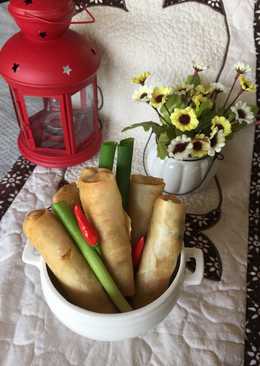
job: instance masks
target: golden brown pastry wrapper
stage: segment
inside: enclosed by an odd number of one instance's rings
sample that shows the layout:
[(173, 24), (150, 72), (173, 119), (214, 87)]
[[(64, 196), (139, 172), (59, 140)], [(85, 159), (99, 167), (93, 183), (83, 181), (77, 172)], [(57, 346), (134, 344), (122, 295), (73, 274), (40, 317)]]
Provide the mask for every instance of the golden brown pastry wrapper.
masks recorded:
[(87, 168), (82, 171), (78, 184), (81, 202), (85, 213), (94, 223), (99, 233), (101, 240), (101, 245), (102, 253), (108, 269), (124, 295), (129, 296), (133, 295), (135, 290), (133, 273), (133, 269), (131, 251), (131, 244), (129, 238), (129, 223), (123, 209), (121, 195), (118, 188), (115, 177), (111, 171), (106, 169)]
[(153, 208), (154, 203), (157, 197), (163, 192), (165, 185), (163, 179), (148, 176), (138, 175), (132, 175), (131, 178), (129, 200), (129, 207), (128, 212), (131, 219), (132, 225), (132, 240), (134, 243), (143, 235), (147, 233), (149, 224), (151, 219)]
[(150, 303), (159, 297), (168, 287), (170, 279), (176, 266), (177, 260), (182, 248), (185, 220), (185, 209), (184, 204), (173, 196), (163, 195), (155, 200), (152, 217), (144, 250), (136, 277), (136, 294), (133, 300), (134, 306), (138, 308)]
[(53, 203), (59, 203), (57, 202), (65, 201), (69, 206), (72, 210), (75, 205), (80, 203), (79, 191), (77, 186), (76, 183), (70, 183), (72, 184), (67, 184), (60, 188), (55, 194), (52, 199)]
[(32, 212), (26, 217), (23, 225), (23, 229), (25, 234), (32, 244), (42, 256), (47, 264), (58, 280), (60, 285), (68, 300), (74, 304), (89, 310), (101, 313), (115, 313), (116, 309), (101, 286), (87, 263), (76, 247), (63, 226), (55, 216), (47, 210), (37, 210)]

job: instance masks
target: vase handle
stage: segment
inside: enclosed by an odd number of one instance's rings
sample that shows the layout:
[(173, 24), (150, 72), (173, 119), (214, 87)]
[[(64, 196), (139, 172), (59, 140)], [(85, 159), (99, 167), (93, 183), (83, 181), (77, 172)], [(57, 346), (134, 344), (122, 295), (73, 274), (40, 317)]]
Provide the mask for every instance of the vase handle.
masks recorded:
[(202, 250), (197, 248), (185, 248), (185, 252), (186, 262), (191, 258), (194, 258), (196, 263), (196, 267), (194, 272), (192, 273), (186, 270), (187, 271), (185, 276), (184, 285), (190, 286), (193, 285), (200, 285), (202, 281), (204, 274), (204, 256)]
[(143, 166), (146, 176), (149, 176), (146, 165), (146, 157), (147, 149), (153, 134), (153, 132), (151, 132), (149, 137), (144, 148), (143, 155)]
[(22, 255), (22, 259), (24, 263), (35, 266), (37, 268), (40, 270), (41, 264), (41, 257), (36, 251), (31, 244), (27, 241)]

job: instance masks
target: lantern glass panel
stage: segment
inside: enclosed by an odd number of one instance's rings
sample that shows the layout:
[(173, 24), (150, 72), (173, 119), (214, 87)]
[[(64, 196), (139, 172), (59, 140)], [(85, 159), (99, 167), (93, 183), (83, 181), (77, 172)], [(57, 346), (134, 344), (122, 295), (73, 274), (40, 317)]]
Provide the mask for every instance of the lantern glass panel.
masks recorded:
[(64, 149), (64, 132), (61, 120), (61, 110), (60, 101), (53, 97), (48, 98), (36, 97), (25, 97), (25, 102), (29, 121), (33, 136), (35, 141), (36, 147), (45, 148)]
[(74, 133), (76, 146), (79, 147), (83, 143), (84, 143), (94, 130), (94, 113), (95, 103), (94, 92), (94, 88), (93, 84), (89, 84), (89, 85), (73, 95), (72, 96), (73, 124), (74, 122)]

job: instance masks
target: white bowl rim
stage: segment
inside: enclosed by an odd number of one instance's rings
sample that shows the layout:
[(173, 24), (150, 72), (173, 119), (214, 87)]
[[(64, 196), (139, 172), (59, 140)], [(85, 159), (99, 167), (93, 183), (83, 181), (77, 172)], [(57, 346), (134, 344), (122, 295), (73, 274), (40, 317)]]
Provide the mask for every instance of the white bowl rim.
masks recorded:
[(183, 245), (180, 255), (180, 262), (178, 271), (174, 279), (171, 284), (168, 288), (161, 296), (151, 303), (141, 308), (130, 311), (129, 312), (112, 314), (100, 313), (94, 312), (80, 307), (71, 303), (63, 297), (55, 287), (50, 278), (48, 274), (46, 263), (44, 261), (41, 257), (41, 271), (45, 281), (46, 281), (46, 284), (58, 299), (58, 300), (62, 302), (68, 307), (72, 310), (82, 315), (86, 315), (94, 319), (95, 318), (111, 320), (126, 318), (133, 318), (141, 316), (147, 313), (152, 311), (165, 301), (177, 286), (180, 278), (182, 274), (185, 270), (185, 263), (186, 265), (185, 256), (185, 250)]

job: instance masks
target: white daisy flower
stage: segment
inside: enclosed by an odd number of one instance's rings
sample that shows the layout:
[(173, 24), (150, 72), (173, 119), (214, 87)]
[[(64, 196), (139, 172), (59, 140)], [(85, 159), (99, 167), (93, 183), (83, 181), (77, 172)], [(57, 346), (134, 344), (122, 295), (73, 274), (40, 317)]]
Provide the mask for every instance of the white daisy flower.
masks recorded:
[(226, 92), (226, 88), (222, 83), (218, 82), (214, 82), (210, 84), (211, 86), (214, 90), (215, 91), (219, 93), (224, 92)]
[(197, 72), (202, 72), (208, 69), (210, 67), (201, 63), (196, 63), (194, 60), (193, 63), (193, 69)]
[(190, 91), (194, 89), (194, 85), (192, 84), (187, 84), (183, 83), (178, 85), (174, 88), (174, 93), (178, 95), (185, 95), (189, 93)]
[(103, 0), (90, 0), (90, 4), (95, 4), (96, 5), (104, 3), (103, 2)]
[(208, 0), (208, 4), (212, 6), (213, 7), (220, 8), (220, 4), (219, 0)]
[(134, 101), (143, 102), (149, 102), (150, 100), (150, 93), (151, 93), (149, 88), (145, 86), (142, 86), (134, 92), (132, 97)]
[(250, 124), (254, 122), (255, 120), (255, 116), (251, 109), (247, 103), (242, 101), (238, 101), (232, 108), (231, 106), (231, 111), (235, 114), (236, 118), (236, 121), (240, 123), (247, 122), (245, 123)]
[(192, 142), (191, 144), (191, 139), (184, 134), (180, 136), (179, 136), (172, 140), (168, 147), (168, 152), (169, 156), (178, 160), (182, 160), (188, 158), (192, 151), (193, 147)]
[(250, 65), (240, 62), (234, 65), (235, 71), (237, 71), (237, 73), (242, 74), (248, 73), (248, 72), (252, 71), (252, 67), (251, 69)]
[(225, 142), (225, 138), (223, 130), (218, 130), (218, 128), (216, 126), (211, 133), (210, 138), (210, 145), (208, 155), (213, 157), (216, 153), (220, 153), (226, 143)]

